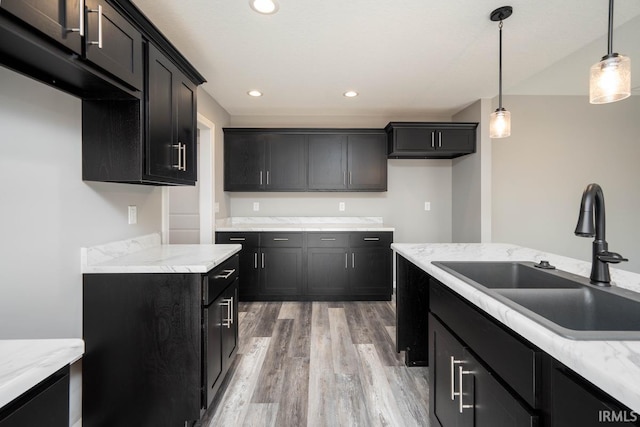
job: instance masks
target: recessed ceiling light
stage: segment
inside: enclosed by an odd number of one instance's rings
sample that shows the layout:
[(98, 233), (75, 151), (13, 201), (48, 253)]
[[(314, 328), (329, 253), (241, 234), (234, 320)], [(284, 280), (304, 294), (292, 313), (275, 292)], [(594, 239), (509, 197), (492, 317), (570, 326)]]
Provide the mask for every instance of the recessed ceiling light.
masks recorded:
[(257, 90), (251, 90), (247, 92), (248, 95), (254, 97), (260, 97), (264, 94), (263, 93)]
[(277, 12), (279, 7), (275, 0), (250, 0), (249, 3), (252, 9), (259, 13), (264, 14), (272, 14)]
[(351, 98), (355, 97), (359, 95), (358, 92), (350, 90), (344, 93), (343, 96), (350, 98)]

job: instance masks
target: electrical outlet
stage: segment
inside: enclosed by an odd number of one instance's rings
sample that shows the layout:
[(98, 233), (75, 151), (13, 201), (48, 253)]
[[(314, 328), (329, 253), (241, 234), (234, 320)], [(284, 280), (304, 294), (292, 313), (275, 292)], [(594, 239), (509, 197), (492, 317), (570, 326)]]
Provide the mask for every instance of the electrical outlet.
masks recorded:
[(260, 210), (260, 206), (259, 202), (253, 202), (253, 211), (257, 211), (256, 212)]
[(431, 206), (430, 202), (426, 201), (425, 203), (424, 201), (424, 209), (425, 211), (429, 211), (431, 210)]
[(339, 202), (339, 211), (345, 211), (346, 207), (345, 206), (345, 202)]
[(137, 224), (137, 206), (133, 205), (129, 205), (128, 208), (128, 224), (130, 225)]
[(220, 211), (220, 207), (219, 202), (215, 202), (214, 205), (214, 211), (215, 213), (219, 213)]

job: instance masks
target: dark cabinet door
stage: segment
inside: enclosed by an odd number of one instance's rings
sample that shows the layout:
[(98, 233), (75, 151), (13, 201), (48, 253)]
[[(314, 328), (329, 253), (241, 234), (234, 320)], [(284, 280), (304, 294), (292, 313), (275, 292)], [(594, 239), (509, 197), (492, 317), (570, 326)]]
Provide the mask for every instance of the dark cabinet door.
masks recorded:
[(237, 350), (238, 340), (238, 280), (236, 279), (225, 291), (221, 297), (222, 301), (222, 331), (221, 348), (223, 371), (227, 371)]
[(352, 246), (349, 261), (351, 265), (350, 274), (350, 289), (352, 293), (358, 295), (391, 294), (392, 290), (391, 277), (391, 253), (389, 247), (369, 247), (353, 248)]
[(242, 133), (226, 133), (224, 141), (224, 154), (225, 158), (224, 165), (224, 191), (253, 191), (262, 189), (266, 178), (265, 169), (265, 142), (262, 134)]
[(306, 160), (307, 156), (306, 145), (306, 136), (295, 134), (264, 134), (267, 149), (266, 156), (265, 189), (272, 191), (302, 191), (306, 190), (307, 184), (307, 177)]
[(348, 257), (347, 248), (329, 247), (327, 248), (308, 248), (307, 253), (307, 294), (312, 295), (347, 295), (349, 291)]
[(197, 178), (196, 106), (196, 88), (177, 68), (171, 61), (152, 45), (148, 43), (148, 66), (147, 109), (148, 127), (147, 131), (145, 169), (146, 173), (153, 179), (176, 183), (193, 184)]
[(129, 22), (104, 0), (86, 0), (87, 13), (86, 18), (85, 53), (85, 58), (135, 89), (141, 90), (143, 86), (143, 67), (142, 36)]
[(454, 336), (432, 316), (429, 314), (429, 372), (431, 380), (430, 397), (430, 412), (432, 419), (432, 424), (444, 427), (460, 427), (465, 426), (464, 419), (460, 416), (459, 401), (460, 382), (457, 373), (458, 368), (463, 361), (464, 349)]
[(423, 127), (406, 127), (402, 128), (393, 129), (394, 135), (395, 149), (394, 151), (399, 154), (411, 154), (428, 152), (435, 150), (435, 128)]
[(474, 151), (475, 143), (475, 131), (472, 129), (437, 129), (436, 146), (437, 150), (448, 151), (460, 153), (470, 153)]
[(347, 135), (309, 135), (309, 173), (308, 188), (311, 190), (347, 190)]
[(69, 49), (79, 55), (82, 55), (82, 40), (80, 29), (84, 24), (84, 19), (81, 0), (52, 0), (48, 1), (36, 0), (1, 0), (0, 9), (5, 10)]
[(176, 173), (177, 179), (189, 182), (195, 182), (197, 179), (197, 159), (196, 118), (197, 114), (196, 109), (196, 86), (176, 69), (173, 73), (177, 76), (174, 80), (176, 101), (176, 109), (175, 118), (177, 125), (177, 140), (179, 149), (177, 154), (181, 157), (181, 164)]
[(301, 294), (302, 282), (302, 248), (262, 248), (260, 261), (261, 265), (261, 295), (297, 295)]
[(386, 191), (387, 187), (387, 159), (385, 134), (379, 134), (348, 135), (348, 189), (353, 190)]
[(215, 394), (214, 389), (217, 389), (222, 378), (223, 365), (222, 342), (223, 325), (222, 324), (223, 315), (226, 314), (226, 308), (221, 304), (221, 300), (217, 299), (208, 307), (204, 311), (204, 321), (207, 326), (205, 339), (206, 353), (206, 358), (202, 361), (205, 365), (204, 370), (206, 373), (206, 381), (207, 391), (205, 395), (207, 399), (206, 404), (209, 406)]

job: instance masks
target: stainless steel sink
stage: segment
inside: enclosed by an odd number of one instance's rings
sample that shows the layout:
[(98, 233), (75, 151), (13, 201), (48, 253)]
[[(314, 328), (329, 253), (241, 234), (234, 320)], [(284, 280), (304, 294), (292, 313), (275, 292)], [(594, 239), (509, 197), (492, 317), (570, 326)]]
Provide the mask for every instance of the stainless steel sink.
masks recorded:
[(434, 262), (433, 264), (440, 267), (466, 282), (472, 281), (484, 287), (493, 289), (498, 288), (582, 288), (582, 282), (588, 283), (588, 280), (579, 276), (557, 270), (544, 270), (534, 267), (534, 263), (530, 262), (455, 262)]
[(616, 287), (604, 288), (591, 285), (588, 279), (570, 273), (557, 270), (541, 270), (533, 267), (533, 263), (507, 262), (434, 262), (434, 264), (507, 305), (513, 309), (553, 331), (568, 338), (579, 340), (640, 340), (640, 294)]

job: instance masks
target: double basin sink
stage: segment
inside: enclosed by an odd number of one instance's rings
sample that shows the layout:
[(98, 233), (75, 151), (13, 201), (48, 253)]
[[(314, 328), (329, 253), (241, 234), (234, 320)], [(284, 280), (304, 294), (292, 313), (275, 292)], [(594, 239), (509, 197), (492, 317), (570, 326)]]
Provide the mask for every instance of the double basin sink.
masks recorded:
[(616, 287), (603, 288), (590, 284), (587, 278), (559, 270), (547, 270), (538, 268), (531, 262), (455, 262), (432, 262), (437, 266), (507, 305), (511, 308), (562, 336), (577, 340), (640, 340), (640, 294)]

